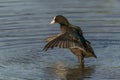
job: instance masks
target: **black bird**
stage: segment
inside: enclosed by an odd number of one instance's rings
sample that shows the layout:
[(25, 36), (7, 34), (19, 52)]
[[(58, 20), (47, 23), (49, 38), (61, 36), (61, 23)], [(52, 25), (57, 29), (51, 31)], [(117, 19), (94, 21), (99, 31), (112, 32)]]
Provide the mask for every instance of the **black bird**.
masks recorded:
[(50, 48), (58, 47), (61, 48), (69, 48), (73, 53), (74, 54), (78, 57), (78, 61), (79, 60), (81, 65), (85, 64), (84, 63), (84, 58), (87, 57), (93, 57), (97, 58), (94, 52), (92, 47), (91, 46), (90, 42), (84, 38), (83, 33), (80, 27), (70, 24), (67, 19), (63, 16), (62, 15), (58, 15), (56, 16), (55, 16), (51, 22), (51, 24), (58, 23), (60, 24), (61, 33), (54, 36), (50, 37), (47, 38), (47, 42), (48, 42), (45, 46), (43, 50), (47, 51), (49, 47)]

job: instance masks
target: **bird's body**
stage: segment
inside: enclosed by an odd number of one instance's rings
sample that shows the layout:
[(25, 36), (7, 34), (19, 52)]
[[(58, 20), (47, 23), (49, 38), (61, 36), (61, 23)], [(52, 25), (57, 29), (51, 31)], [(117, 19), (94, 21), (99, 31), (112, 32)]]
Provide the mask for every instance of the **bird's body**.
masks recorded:
[(61, 48), (69, 48), (73, 54), (75, 54), (78, 58), (81, 64), (85, 63), (84, 62), (84, 57), (95, 57), (96, 59), (96, 55), (95, 55), (93, 50), (90, 44), (90, 42), (83, 37), (83, 33), (80, 27), (76, 26), (73, 25), (69, 23), (67, 19), (63, 16), (61, 15), (57, 15), (59, 16), (54, 17), (53, 21), (50, 23), (59, 23), (60, 25), (61, 33), (57, 35), (47, 38), (47, 42), (48, 42), (45, 46), (43, 50), (47, 51), (49, 47), (50, 48), (58, 47)]

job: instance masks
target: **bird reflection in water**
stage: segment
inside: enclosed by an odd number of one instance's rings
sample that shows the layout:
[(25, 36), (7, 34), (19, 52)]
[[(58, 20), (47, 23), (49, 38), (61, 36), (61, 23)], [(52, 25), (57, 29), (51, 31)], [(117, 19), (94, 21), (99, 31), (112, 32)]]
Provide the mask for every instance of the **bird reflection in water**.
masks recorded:
[(55, 79), (59, 79), (62, 80), (60, 79), (65, 80), (83, 80), (87, 78), (91, 78), (92, 77), (92, 73), (94, 73), (95, 66), (89, 66), (83, 67), (79, 66), (75, 66), (71, 68), (67, 67), (63, 64), (62, 63), (58, 63), (53, 66), (51, 67), (55, 68), (51, 70), (47, 70), (50, 71), (50, 75), (53, 76), (54, 76)]
[(91, 78), (92, 74), (93, 72), (94, 74), (94, 67), (92, 66), (89, 66), (85, 67), (81, 68), (83, 67), (71, 68), (69, 68), (67, 73), (66, 78), (68, 80), (84, 80), (86, 78)]

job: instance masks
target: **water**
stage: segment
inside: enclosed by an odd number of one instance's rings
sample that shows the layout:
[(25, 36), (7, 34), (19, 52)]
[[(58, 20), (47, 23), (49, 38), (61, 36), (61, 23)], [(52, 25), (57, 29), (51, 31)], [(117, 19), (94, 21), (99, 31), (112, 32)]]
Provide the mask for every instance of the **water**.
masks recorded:
[[(91, 0), (90, 1), (86, 0), (59, 0), (60, 1), (52, 0), (0, 0), (0, 79), (3, 80), (102, 80), (120, 80), (120, 55), (119, 51), (120, 45), (120, 11), (119, 6), (120, 8), (120, 0)], [(84, 69), (80, 68), (79, 63), (77, 59), (69, 50), (65, 49), (60, 49), (56, 48), (52, 50), (45, 52), (40, 52), (46, 43), (45, 40), (47, 37), (59, 33), (59, 29), (58, 24), (52, 25), (49, 24), (53, 17), (53, 16), (61, 14), (67, 17), (72, 24), (77, 25), (81, 27), (84, 33), (85, 38), (91, 42), (96, 54), (98, 57), (97, 59), (89, 58), (85, 59), (85, 65)]]

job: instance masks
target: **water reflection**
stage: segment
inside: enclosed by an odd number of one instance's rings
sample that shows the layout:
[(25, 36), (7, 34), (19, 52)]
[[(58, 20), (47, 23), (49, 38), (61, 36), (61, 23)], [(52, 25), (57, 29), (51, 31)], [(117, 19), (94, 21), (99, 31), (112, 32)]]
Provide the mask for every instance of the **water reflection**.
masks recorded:
[(50, 68), (49, 68), (46, 70), (48, 75), (52, 77), (53, 78), (54, 77), (56, 79), (61, 79), (65, 80), (63, 79), (68, 80), (83, 80), (87, 78), (91, 78), (93, 73), (94, 73), (95, 67), (96, 66), (83, 66), (85, 67), (77, 66), (72, 66), (74, 67), (71, 66), (67, 67), (62, 63), (56, 63), (58, 64), (54, 64), (54, 66), (53, 66)]
[(83, 67), (83, 68), (79, 66), (80, 67), (74, 68), (68, 68), (68, 71), (66, 77), (67, 80), (84, 80), (86, 78), (91, 78), (91, 77), (94, 72), (94, 68), (96, 67), (91, 66), (87, 66)]

